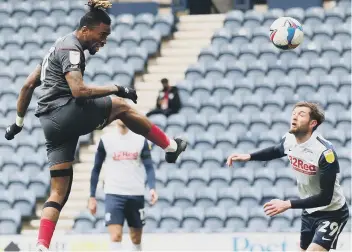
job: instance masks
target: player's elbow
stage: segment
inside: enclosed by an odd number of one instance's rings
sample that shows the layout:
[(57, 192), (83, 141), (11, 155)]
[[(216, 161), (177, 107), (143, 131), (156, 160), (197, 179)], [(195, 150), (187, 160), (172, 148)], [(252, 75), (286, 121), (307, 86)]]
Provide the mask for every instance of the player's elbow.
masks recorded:
[(322, 206), (326, 206), (330, 205), (330, 204), (332, 200), (333, 196), (332, 194), (330, 195), (325, 195), (321, 198), (322, 200), (321, 199), (321, 204)]

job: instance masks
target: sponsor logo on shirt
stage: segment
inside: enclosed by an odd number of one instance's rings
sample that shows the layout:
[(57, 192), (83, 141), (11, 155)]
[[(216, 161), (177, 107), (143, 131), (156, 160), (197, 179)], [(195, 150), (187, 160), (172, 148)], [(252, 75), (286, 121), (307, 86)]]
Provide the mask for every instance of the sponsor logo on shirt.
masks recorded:
[(316, 175), (317, 171), (317, 167), (315, 165), (307, 163), (302, 160), (295, 157), (288, 155), (291, 164), (293, 168), (294, 169), (299, 172), (303, 173), (307, 175)]
[(113, 156), (113, 160), (117, 161), (126, 160), (137, 160), (138, 156), (138, 152), (129, 152), (124, 151), (120, 152), (114, 152)]

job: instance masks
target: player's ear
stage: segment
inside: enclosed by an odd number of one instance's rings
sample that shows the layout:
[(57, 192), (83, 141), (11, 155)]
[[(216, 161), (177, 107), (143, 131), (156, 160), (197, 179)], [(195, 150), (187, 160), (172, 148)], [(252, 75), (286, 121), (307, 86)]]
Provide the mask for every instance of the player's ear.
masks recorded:
[(311, 120), (310, 125), (313, 127), (311, 128), (315, 128), (316, 127), (318, 123), (317, 120)]

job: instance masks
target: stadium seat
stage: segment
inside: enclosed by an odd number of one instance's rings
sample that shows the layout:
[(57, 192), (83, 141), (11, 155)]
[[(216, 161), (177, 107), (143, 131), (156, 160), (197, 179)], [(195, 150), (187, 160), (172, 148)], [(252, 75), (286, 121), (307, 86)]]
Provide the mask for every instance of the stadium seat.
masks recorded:
[[(2, 188), (2, 190), (0, 192), (0, 211), (5, 211), (3, 210), (11, 209), (14, 201), (14, 196), (12, 192), (11, 191), (7, 191), (6, 188)], [(7, 177), (3, 174), (0, 175)], [(3, 182), (2, 180), (0, 183)]]
[(224, 75), (226, 71), (225, 63), (224, 65), (222, 62), (216, 62), (212, 64), (207, 65), (205, 69), (205, 78), (210, 79), (208, 80), (213, 81), (223, 78)]
[(324, 76), (320, 76), (319, 81), (318, 89), (318, 93), (323, 93), (326, 97), (326, 95), (334, 93), (338, 91), (339, 85), (339, 81), (338, 76), (326, 75), (322, 75)]
[(291, 211), (286, 211), (281, 214), (274, 216), (270, 219), (270, 224), (269, 222), (270, 229), (275, 230), (280, 232), (286, 230), (289, 226), (290, 228), (293, 216), (293, 212)]
[[(217, 196), (218, 200), (217, 205), (218, 207), (222, 207), (224, 209), (228, 209), (232, 207), (238, 203), (239, 199), (239, 190), (235, 190), (238, 188), (226, 187), (219, 187), (217, 191)], [(229, 178), (231, 179), (230, 175)]]
[(200, 207), (204, 209), (211, 208), (215, 206), (217, 201), (217, 192), (215, 188), (202, 188), (202, 190), (197, 190), (195, 193), (196, 200), (195, 201), (195, 205), (196, 207)]
[(270, 69), (271, 66), (276, 64), (275, 63), (278, 61), (278, 53), (274, 46), (267, 42), (259, 42), (261, 43), (257, 43), (259, 48), (259, 56), (258, 54), (259, 59), (266, 63), (268, 65), (269, 69), (268, 75), (269, 75)]
[(250, 29), (246, 28), (241, 28), (233, 31), (231, 35), (231, 44), (237, 46), (241, 47), (242, 46), (250, 43), (252, 37), (251, 36)]
[(254, 179), (254, 174), (253, 169), (237, 169), (233, 170), (231, 182), (231, 187), (242, 188), (246, 188), (253, 183)]
[(174, 16), (170, 14), (166, 14), (168, 15), (157, 15), (155, 18), (153, 29), (158, 30), (162, 37), (166, 37), (170, 36), (174, 25), (175, 19), (174, 21)]
[(224, 209), (219, 207), (213, 207), (205, 209), (204, 223), (204, 227), (206, 228), (210, 228), (212, 230), (216, 230), (224, 227), (224, 222), (226, 219), (226, 212), (224, 212)]
[(346, 42), (351, 40), (351, 34), (350, 23), (346, 23), (335, 27), (334, 28), (332, 31), (334, 31), (333, 38), (334, 36), (334, 40), (340, 41), (342, 43)]
[(198, 134), (195, 136), (195, 140), (194, 147), (195, 148), (202, 151), (207, 151), (205, 150), (211, 149), (214, 147), (216, 140), (214, 135), (210, 133), (206, 133), (202, 134)]
[[(216, 135), (216, 149), (225, 150), (231, 149), (234, 145), (235, 147), (237, 143), (237, 136), (231, 132), (222, 132)], [(247, 126), (246, 126), (243, 128), (247, 128)]]
[(305, 13), (303, 9), (298, 7), (294, 7), (296, 8), (290, 8), (285, 11), (285, 16), (294, 18), (300, 22), (303, 23), (304, 17), (305, 17)]
[(199, 64), (193, 64), (195, 65), (190, 65), (187, 69), (185, 73), (186, 80), (189, 80), (193, 81), (203, 79), (205, 70), (204, 71), (204, 66)]
[(37, 198), (43, 198), (47, 195), (49, 187), (49, 182), (50, 178), (48, 177), (46, 172), (41, 172), (43, 173), (36, 173), (35, 176), (31, 176), (28, 186), (28, 189), (33, 191), (35, 194)]
[(77, 230), (91, 229), (94, 228), (95, 222), (96, 222), (96, 218), (92, 215), (91, 214), (88, 210), (83, 210), (85, 211), (81, 211), (79, 215), (75, 217), (74, 224), (73, 228)]
[(321, 26), (317, 26), (313, 27), (313, 40), (322, 45), (322, 41), (328, 41), (332, 40), (334, 34), (334, 30), (331, 26), (327, 25), (325, 25), (323, 29)]
[(234, 85), (231, 80), (226, 79), (222, 79), (219, 81), (217, 81), (214, 83), (212, 97), (220, 102), (227, 97), (229, 97), (232, 93), (233, 87)]
[(275, 172), (273, 169), (269, 168), (259, 168), (255, 170), (254, 174), (254, 178), (253, 187), (263, 188), (263, 195), (262, 201), (263, 203), (264, 199), (265, 198), (266, 201), (268, 196), (267, 193), (268, 193), (268, 189), (272, 188), (273, 185), (276, 179)]
[[(215, 135), (218, 132), (225, 131), (229, 124), (229, 122), (228, 118), (226, 114), (215, 114), (213, 115), (208, 117), (208, 122), (207, 131)], [(220, 107), (220, 104), (219, 105)]]
[(303, 76), (299, 78), (297, 78), (296, 94), (301, 97), (304, 97), (306, 94), (315, 93), (316, 90), (318, 86), (318, 79), (316, 75), (312, 75), (310, 76)]
[[(288, 62), (293, 61), (298, 59), (300, 54), (301, 48), (299, 47), (294, 50), (281, 50), (281, 52), (279, 52), (279, 59), (285, 66), (286, 67), (288, 63)], [(303, 45), (302, 46), (303, 48)]]
[(219, 48), (227, 44), (231, 41), (231, 34), (228, 30), (224, 29), (219, 29), (221, 30), (217, 30), (213, 35), (211, 39), (211, 44), (216, 47)]
[(247, 44), (242, 46), (241, 47), (238, 56), (238, 61), (239, 59), (242, 63), (243, 62), (248, 65), (250, 63), (256, 60), (258, 55), (259, 55), (259, 51), (258, 47), (254, 44)]
[(165, 208), (161, 211), (160, 224), (159, 222), (160, 228), (166, 228), (171, 229), (180, 227), (180, 223), (182, 220), (182, 209), (179, 207), (174, 207), (170, 208)]
[(138, 47), (139, 43), (140, 45), (141, 38), (140, 34), (134, 31), (130, 31), (126, 33), (121, 37), (121, 42), (120, 46), (128, 50), (133, 50)]
[(187, 123), (187, 119), (185, 115), (182, 113), (178, 114), (173, 114), (169, 116), (167, 120), (167, 124), (166, 131), (173, 134), (175, 136), (182, 133), (186, 127)]
[(186, 209), (193, 206), (195, 201), (195, 191), (191, 188), (186, 188), (182, 190), (175, 190), (174, 193), (175, 198), (174, 201), (174, 206), (179, 207), (183, 209)]
[(190, 207), (192, 208), (187, 208), (183, 210), (183, 216), (182, 227), (184, 228), (188, 228), (192, 230), (197, 229), (203, 226), (203, 222), (205, 217), (204, 209), (200, 207)]
[(23, 193), (21, 194), (14, 194), (15, 197), (14, 198), (13, 208), (19, 210), (21, 214), (21, 216), (27, 218), (32, 217), (33, 214), (35, 214), (35, 210), (36, 196), (34, 192), (30, 190), (26, 190), (28, 191), (23, 191)]
[(116, 21), (117, 27), (115, 27), (115, 31), (121, 34), (123, 34), (132, 30), (134, 23), (134, 16), (131, 14), (124, 14), (117, 16)]
[(243, 27), (250, 29), (253, 29), (257, 27), (260, 27), (262, 22), (263, 22), (264, 18), (263, 14), (259, 12), (253, 10), (249, 10), (245, 12), (244, 17), (243, 23)]
[(312, 27), (320, 25), (324, 22), (325, 18), (325, 12), (324, 8), (320, 7), (311, 7), (305, 10), (305, 16), (304, 25), (307, 25)]
[(295, 186), (296, 184), (296, 180), (293, 174), (293, 171), (288, 170), (283, 167), (280, 168), (282, 169), (276, 169), (276, 178), (275, 187), (280, 188), (291, 188)]
[(210, 178), (209, 185), (207, 185), (211, 188), (215, 188), (219, 189), (220, 188), (224, 188), (229, 186), (231, 180), (232, 174), (231, 170), (227, 169), (216, 169), (216, 168), (210, 170)]
[(273, 22), (278, 18), (284, 16), (284, 11), (281, 9), (275, 8), (271, 8), (273, 9), (270, 9), (264, 13), (263, 12), (264, 19), (262, 25), (262, 26), (266, 27), (270, 27)]
[(330, 68), (330, 64), (325, 60), (321, 58), (320, 59), (314, 60), (313, 59), (310, 63), (310, 67), (309, 74), (310, 76), (319, 77), (329, 72)]
[(145, 214), (146, 212), (145, 220), (146, 222), (145, 227), (150, 230), (155, 229), (159, 227), (159, 223), (161, 216), (161, 208), (153, 207), (151, 208), (146, 209)]
[(187, 186), (195, 190), (201, 188), (203, 188), (209, 183), (210, 179), (210, 171), (207, 169), (200, 169), (196, 170), (190, 170), (188, 176), (188, 182)]
[(202, 48), (198, 56), (198, 62), (201, 64), (206, 66), (217, 60), (219, 53), (218, 49), (215, 47), (212, 46), (208, 47)]
[(233, 10), (231, 11), (230, 11), (226, 14), (224, 22), (224, 28), (230, 31), (237, 29), (242, 27), (242, 25), (244, 18), (243, 12), (242, 12), (238, 10)]
[(309, 64), (308, 60), (304, 59), (299, 59), (292, 61), (288, 62), (288, 75), (291, 77), (295, 78), (303, 76), (307, 73), (309, 68)]
[[(167, 188), (176, 189), (180, 188), (184, 188), (187, 184), (188, 180), (188, 174), (186, 170), (182, 169), (177, 169), (179, 170), (169, 170), (167, 173), (168, 180), (167, 183)], [(172, 203), (172, 198), (169, 200), (168, 200), (171, 205)], [(160, 194), (159, 197), (160, 199)], [(171, 197), (170, 195), (169, 197)]]
[(192, 133), (196, 134), (196, 133), (201, 131), (204, 132), (208, 124), (206, 117), (202, 115), (194, 115), (196, 116), (187, 118), (187, 129), (186, 129), (188, 133)]
[(152, 28), (154, 23), (154, 18), (153, 14), (149, 13), (143, 13), (139, 14), (135, 17), (134, 22), (133, 30), (138, 32), (141, 34), (145, 33), (146, 32)]
[(236, 61), (237, 62), (232, 62), (228, 63), (227, 68), (227, 70), (225, 76), (228, 79), (233, 80), (237, 80), (241, 79), (245, 76), (247, 69), (246, 65), (244, 63)]
[(241, 231), (246, 227), (249, 216), (247, 208), (239, 207), (234, 207), (230, 208), (224, 208), (227, 209), (226, 212), (227, 218), (225, 222), (225, 227), (235, 227), (236, 229), (236, 231)]
[[(168, 179), (167, 176), (167, 172), (165, 170), (161, 170), (161, 171), (156, 172), (156, 187), (160, 188), (164, 188), (166, 185)], [(153, 157), (155, 156), (154, 154)]]
[(268, 113), (274, 113), (279, 111), (283, 109), (285, 105), (285, 99), (281, 96), (277, 94), (272, 94), (272, 95), (264, 97), (263, 103), (262, 106), (262, 111)]
[(139, 48), (136, 48), (132, 51), (129, 52), (127, 58), (127, 63), (133, 66), (135, 73), (140, 73), (144, 72), (145, 66), (147, 62), (148, 57), (148, 53), (146, 49), (137, 47)]
[(13, 18), (18, 20), (22, 19), (26, 18), (26, 17), (31, 15), (32, 11), (32, 6), (30, 3), (26, 2), (19, 2), (15, 5), (13, 5), (12, 19)]
[(230, 124), (228, 130), (230, 132), (232, 132), (238, 136), (242, 135), (247, 133), (248, 126), (250, 125), (250, 117), (248, 114), (242, 113), (244, 114), (238, 114), (238, 116), (229, 118), (230, 122)]
[(312, 43), (303, 43), (301, 46), (300, 57), (308, 60), (309, 61), (315, 60), (319, 58), (322, 50), (320, 45), (314, 42), (310, 42)]
[[(27, 186), (29, 183), (29, 178), (27, 173), (17, 172), (11, 171), (11, 173), (9, 173), (9, 179), (8, 190), (10, 190), (14, 192), (25, 191), (27, 191)], [(3, 170), (4, 172), (4, 167)]]
[(247, 230), (253, 232), (263, 232), (267, 230), (268, 229), (267, 225), (268, 226), (269, 217), (265, 215), (264, 211), (261, 209), (257, 207), (253, 207), (249, 209), (249, 216), (247, 226)]
[(271, 122), (270, 114), (268, 113), (261, 113), (261, 114), (254, 116), (253, 114), (251, 117), (251, 123), (249, 128), (251, 132), (266, 132), (269, 130), (272, 123)]
[(4, 210), (0, 212), (0, 234), (3, 235), (8, 235), (19, 234), (22, 225), (21, 220), (21, 214), (18, 210), (12, 209), (7, 209), (9, 210)]
[[(268, 49), (270, 45), (270, 48), (275, 49), (270, 43), (269, 37), (267, 33), (267, 29), (263, 27), (257, 27), (253, 29), (252, 38), (251, 43), (255, 45), (262, 46), (264, 47), (264, 45), (268, 44)], [(258, 48), (261, 50), (264, 48)]]
[(230, 44), (227, 44), (220, 47), (221, 48), (215, 47), (218, 48), (218, 61), (225, 63), (226, 65), (230, 62), (232, 62), (236, 60), (239, 53), (239, 48), (235, 46)]
[(336, 7), (331, 9), (325, 10), (325, 24), (327, 24), (331, 25), (335, 27), (339, 25), (344, 22), (345, 14), (343, 9), (338, 7)]

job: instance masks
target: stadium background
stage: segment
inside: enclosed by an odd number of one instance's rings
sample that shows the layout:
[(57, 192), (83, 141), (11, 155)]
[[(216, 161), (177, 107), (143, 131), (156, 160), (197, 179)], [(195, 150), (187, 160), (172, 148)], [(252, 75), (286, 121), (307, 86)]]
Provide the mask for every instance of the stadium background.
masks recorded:
[[(208, 15), (187, 15), (186, 1), (159, 0), (155, 1), (119, 1), (111, 11), (113, 31), (106, 46), (95, 56), (89, 56), (85, 76), (86, 82), (101, 85), (116, 83), (135, 87), (139, 95), (138, 111), (146, 112), (154, 106), (161, 79), (165, 77), (178, 86), (183, 106), (180, 112), (167, 118), (161, 115), (153, 115), (150, 119), (172, 136), (180, 134), (186, 135), (190, 143), (188, 150), (175, 165), (165, 163), (162, 150), (153, 147), (152, 155), (156, 170), (159, 202), (151, 208), (146, 197), (146, 221), (144, 242), (146, 249), (271, 250), (288, 250), (298, 244), (301, 211), (290, 210), (274, 218), (265, 217), (261, 204), (273, 198), (287, 199), (297, 197), (295, 183), (286, 158), (268, 162), (252, 162), (236, 165), (231, 169), (225, 167), (225, 157), (234, 150), (247, 152), (276, 143), (288, 128), (291, 106), (299, 100), (306, 99), (319, 102), (326, 110), (326, 122), (320, 127), (324, 135), (335, 145), (341, 165), (340, 180), (351, 209), (351, 0), (327, 1), (226, 1), (214, 8), (222, 13)], [(0, 115), (0, 135), (4, 136), (5, 128), (15, 119), (17, 95), (27, 76), (58, 37), (74, 30), (80, 17), (84, 14), (86, 1), (40, 1), (0, 0)], [(25, 250), (34, 246), (42, 205), (49, 191), (49, 178), (43, 134), (38, 119), (33, 115), (40, 90), (36, 90), (25, 120), (24, 130), (12, 141), (0, 140), (0, 249)], [(95, 145), (102, 132), (97, 131), (81, 138), (77, 151), (72, 193), (58, 223), (52, 247), (82, 250), (101, 250), (107, 248), (108, 238), (104, 224), (103, 191), (98, 192), (99, 205), (97, 216), (91, 216), (86, 209)], [(269, 42), (268, 29), (273, 20), (284, 15), (294, 17), (303, 24), (305, 39), (300, 47), (291, 51), (279, 51)], [(341, 245), (344, 250), (350, 250), (351, 221), (349, 221), (341, 238)], [(98, 187), (102, 188), (102, 174)], [(103, 131), (115, 130), (111, 126)]]

